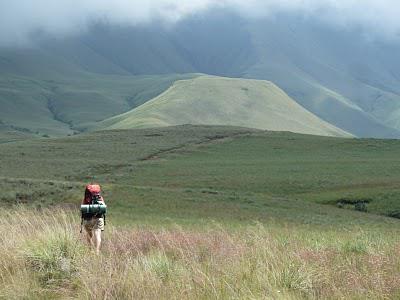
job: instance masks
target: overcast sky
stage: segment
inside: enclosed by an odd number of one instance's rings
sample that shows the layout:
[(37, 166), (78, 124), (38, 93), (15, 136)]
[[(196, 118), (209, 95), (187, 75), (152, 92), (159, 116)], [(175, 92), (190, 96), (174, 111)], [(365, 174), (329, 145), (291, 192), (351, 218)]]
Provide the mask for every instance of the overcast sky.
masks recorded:
[(55, 35), (75, 34), (86, 29), (89, 23), (100, 18), (119, 24), (131, 24), (148, 23), (158, 19), (167, 22), (175, 22), (191, 14), (215, 7), (233, 9), (247, 18), (258, 18), (270, 16), (278, 12), (287, 11), (296, 12), (310, 18), (317, 18), (324, 21), (333, 26), (346, 27), (356, 26), (378, 37), (392, 38), (400, 33), (400, 0), (187, 0), (56, 0), (0, 0), (0, 45), (16, 45), (28, 42), (34, 32), (39, 30)]

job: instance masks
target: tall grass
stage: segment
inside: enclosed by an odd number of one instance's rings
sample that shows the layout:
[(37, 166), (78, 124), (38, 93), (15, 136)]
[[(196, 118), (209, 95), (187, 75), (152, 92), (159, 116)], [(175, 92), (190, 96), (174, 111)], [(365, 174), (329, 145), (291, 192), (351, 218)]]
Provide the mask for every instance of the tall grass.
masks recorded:
[(88, 248), (79, 232), (79, 220), (75, 213), (64, 211), (51, 212), (47, 211), (39, 212), (23, 209), (14, 211), (2, 213), (0, 220), (0, 298), (9, 299), (77, 298), (86, 299), (255, 299), (263, 298), (280, 299), (333, 299), (346, 298), (363, 299), (368, 298), (387, 299), (400, 297), (400, 243), (397, 235), (399, 231), (378, 232), (355, 229), (351, 231), (315, 230), (308, 228), (282, 227), (257, 224), (232, 231), (215, 224), (199, 229), (186, 229), (178, 227), (165, 229), (139, 228), (123, 229), (107, 225), (102, 252), (98, 257)]

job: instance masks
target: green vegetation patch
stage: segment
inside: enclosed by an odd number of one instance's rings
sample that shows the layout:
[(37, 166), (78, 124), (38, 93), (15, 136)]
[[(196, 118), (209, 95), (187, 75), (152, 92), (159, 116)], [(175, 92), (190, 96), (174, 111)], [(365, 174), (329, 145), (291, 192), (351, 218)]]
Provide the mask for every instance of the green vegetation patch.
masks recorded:
[[(372, 215), (378, 214), (396, 217), (399, 209), (399, 159), (400, 143), (395, 140), (366, 140), (333, 138), (294, 134), (285, 132), (265, 132), (241, 128), (197, 126), (180, 126), (140, 130), (122, 130), (98, 132), (61, 139), (41, 139), (0, 145), (0, 153), (2, 158), (1, 179), (3, 203), (33, 203), (40, 206), (56, 203), (65, 204), (80, 202), (84, 185), (95, 180), (103, 185), (105, 196), (110, 206), (110, 220), (119, 224), (140, 222), (160, 224), (170, 223), (178, 220), (184, 224), (205, 223), (214, 220), (235, 224), (257, 220), (261, 222), (280, 220), (306, 224), (333, 225), (338, 224), (374, 226), (378, 224), (394, 224), (395, 220), (387, 219)], [(366, 199), (363, 207), (356, 207), (356, 203)], [(347, 202), (342, 209), (338, 205), (344, 198)]]

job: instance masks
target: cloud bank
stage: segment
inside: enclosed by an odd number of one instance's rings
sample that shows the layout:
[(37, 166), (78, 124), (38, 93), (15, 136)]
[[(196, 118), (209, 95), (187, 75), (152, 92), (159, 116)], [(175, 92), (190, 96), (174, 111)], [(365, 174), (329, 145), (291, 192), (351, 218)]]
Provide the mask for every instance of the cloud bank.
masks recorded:
[(378, 36), (389, 37), (398, 37), (400, 30), (400, 1), (396, 0), (146, 0), (0, 0), (0, 45), (17, 45), (27, 43), (33, 40), (36, 32), (43, 32), (53, 35), (61, 35), (74, 34), (85, 30), (91, 22), (101, 19), (117, 24), (126, 24), (133, 25), (150, 23), (154, 21), (175, 22), (192, 14), (216, 7), (224, 9), (234, 10), (243, 16), (249, 18), (260, 18), (270, 16), (280, 12), (286, 12), (297, 13), (309, 18), (316, 18), (335, 26), (352, 27), (357, 27)]

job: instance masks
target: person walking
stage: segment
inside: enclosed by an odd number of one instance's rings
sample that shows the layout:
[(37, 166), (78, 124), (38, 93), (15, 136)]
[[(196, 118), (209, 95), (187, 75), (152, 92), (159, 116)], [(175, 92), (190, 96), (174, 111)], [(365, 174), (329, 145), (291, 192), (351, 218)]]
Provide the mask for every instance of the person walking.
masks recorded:
[(84, 197), (81, 204), (81, 215), (82, 219), (81, 226), (85, 227), (87, 241), (95, 250), (97, 255), (100, 253), (101, 241), (102, 241), (101, 236), (103, 230), (104, 232), (105, 222), (106, 206), (103, 198), (101, 194), (101, 189), (100, 185), (96, 184), (90, 184), (86, 186), (85, 191)]

